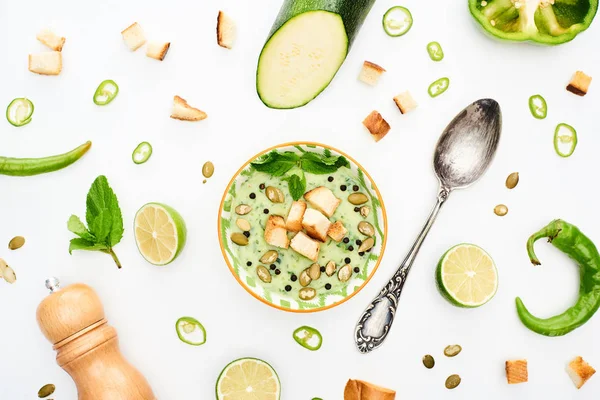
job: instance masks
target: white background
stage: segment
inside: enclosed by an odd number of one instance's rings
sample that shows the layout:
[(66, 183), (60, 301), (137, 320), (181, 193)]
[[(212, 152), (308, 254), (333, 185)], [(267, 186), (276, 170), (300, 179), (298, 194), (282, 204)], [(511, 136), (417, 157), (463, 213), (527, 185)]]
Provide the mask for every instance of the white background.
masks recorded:
[[(600, 244), (598, 208), (598, 170), (600, 83), (594, 82), (586, 98), (578, 98), (563, 89), (578, 68), (600, 80), (599, 21), (573, 42), (557, 47), (504, 43), (486, 37), (472, 19), (465, 0), (427, 2), (408, 0), (401, 3), (412, 10), (415, 24), (406, 37), (388, 38), (381, 29), (381, 16), (395, 1), (379, 0), (372, 9), (343, 67), (328, 89), (305, 108), (287, 111), (267, 109), (256, 96), (254, 75), (258, 55), (281, 3), (277, 0), (239, 1), (119, 1), (4, 1), (0, 5), (1, 62), (0, 67), (0, 106), (25, 95), (36, 104), (32, 123), (20, 129), (0, 120), (0, 155), (39, 156), (61, 153), (91, 139), (94, 147), (80, 162), (60, 172), (28, 178), (0, 177), (0, 243), (18, 234), (28, 239), (22, 250), (0, 252), (19, 276), (14, 286), (0, 281), (1, 399), (32, 399), (43, 383), (55, 383), (57, 400), (76, 399), (75, 385), (55, 363), (53, 350), (37, 328), (34, 310), (47, 293), (43, 279), (54, 274), (65, 284), (83, 281), (98, 290), (111, 324), (118, 328), (123, 354), (146, 375), (159, 399), (214, 399), (214, 384), (222, 368), (235, 357), (254, 356), (271, 362), (281, 378), (284, 400), (341, 400), (347, 378), (359, 378), (397, 390), (399, 399), (593, 399), (600, 393), (600, 376), (595, 376), (578, 392), (565, 372), (565, 365), (578, 354), (600, 369), (599, 316), (565, 337), (547, 338), (524, 329), (517, 317), (513, 300), (518, 294), (535, 315), (551, 317), (574, 303), (578, 288), (577, 267), (550, 245), (539, 241), (537, 250), (543, 266), (532, 267), (524, 250), (527, 237), (554, 218), (564, 218)], [(389, 218), (389, 244), (378, 273), (364, 291), (337, 308), (310, 316), (281, 312), (256, 301), (237, 284), (224, 263), (218, 246), (217, 221), (219, 201), (229, 179), (243, 162), (266, 147), (291, 140), (312, 140), (338, 147), (356, 158), (372, 175), (384, 196)], [(420, 229), (434, 201), (437, 188), (430, 161), (438, 135), (459, 110), (480, 97), (493, 97), (502, 105), (504, 130), (496, 159), (483, 179), (471, 188), (453, 193), (424, 245), (405, 286), (394, 327), (384, 347), (369, 355), (360, 355), (353, 346), (353, 326), (366, 305), (393, 273)], [(460, 242), (474, 242), (489, 251), (497, 264), (501, 280), (497, 296), (483, 308), (468, 310), (452, 307), (436, 291), (433, 271), (443, 251)], [(120, 271), (105, 253), (68, 252), (67, 218), (73, 213), (84, 217), (86, 192), (97, 175), (105, 174), (118, 196), (124, 217), (125, 237), (115, 249), (124, 266)], [(147, 264), (137, 252), (131, 227), (136, 210), (148, 201), (161, 201), (178, 209), (188, 224), (188, 244), (179, 258), (164, 269)], [(68, 38), (63, 51), (64, 67), (60, 77), (38, 76), (27, 71), (27, 54), (45, 50), (35, 39), (36, 32), (47, 25)], [(132, 54), (122, 42), (120, 31), (137, 20), (151, 39), (172, 41), (171, 49), (163, 63), (147, 58), (142, 49)], [(182, 315), (196, 316), (208, 330), (208, 343), (195, 349), (177, 339), (173, 323)], [(560, 122), (571, 123), (579, 132), (579, 145), (572, 158), (562, 159), (553, 152), (553, 128)], [(218, 9), (226, 10), (238, 23), (239, 39), (231, 52), (216, 46), (215, 28)], [(172, 97), (177, 94), (208, 113), (207, 121), (189, 123), (169, 119)], [(319, 328), (326, 340), (320, 352), (308, 352), (293, 342), (291, 332), (304, 323)], [(380, 111), (393, 128), (380, 143), (374, 143), (360, 122), (373, 108)], [(507, 386), (503, 362), (516, 358), (529, 359), (529, 384)], [(107, 107), (97, 107), (91, 100), (98, 83), (112, 78), (121, 86), (118, 98)], [(365, 58), (388, 69), (376, 88), (368, 87), (355, 79)], [(546, 121), (531, 117), (526, 100), (535, 92), (546, 96), (550, 110)], [(409, 89), (419, 103), (417, 111), (401, 116), (391, 97)], [(133, 165), (130, 154), (140, 141), (151, 141), (155, 152), (145, 165)], [(444, 75), (451, 78), (450, 90), (437, 99), (427, 97), (427, 84)], [(430, 61), (424, 46), (434, 39), (442, 43), (446, 56), (441, 64)], [(207, 160), (213, 160), (217, 173), (203, 186), (200, 166)], [(512, 192), (503, 187), (506, 175), (519, 170), (522, 182)], [(459, 342), (465, 350), (453, 360), (442, 356), (444, 346)], [(446, 376), (458, 372), (464, 380), (454, 392), (443, 388)], [(428, 352), (437, 359), (434, 370), (425, 370), (420, 360)], [(497, 218), (491, 210), (500, 202), (510, 207), (507, 217)]]

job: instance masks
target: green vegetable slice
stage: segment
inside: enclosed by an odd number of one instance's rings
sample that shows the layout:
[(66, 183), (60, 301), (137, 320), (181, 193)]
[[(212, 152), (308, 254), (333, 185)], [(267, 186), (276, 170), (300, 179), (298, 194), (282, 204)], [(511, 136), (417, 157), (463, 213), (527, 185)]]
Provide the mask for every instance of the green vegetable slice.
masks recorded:
[(132, 154), (132, 159), (135, 164), (143, 164), (149, 159), (152, 154), (153, 149), (149, 142), (141, 142), (135, 149)]
[(176, 325), (176, 331), (179, 338), (182, 342), (195, 346), (200, 346), (206, 342), (206, 331), (202, 324), (194, 318), (190, 317), (182, 317), (177, 320)]
[(438, 62), (441, 61), (444, 57), (444, 53), (442, 48), (439, 42), (434, 41), (427, 44), (427, 51), (432, 61)]
[(577, 137), (577, 133), (575, 129), (571, 126), (565, 123), (561, 123), (557, 125), (554, 136), (554, 146), (556, 153), (560, 156), (565, 158), (571, 156), (575, 150), (578, 141)]
[(385, 31), (389, 36), (398, 37), (407, 33), (411, 28), (413, 24), (413, 20), (412, 15), (407, 8), (400, 6), (394, 6), (387, 10), (383, 17), (382, 23)]
[(446, 91), (449, 87), (450, 81), (446, 76), (435, 81), (429, 86), (428, 91), (429, 95), (433, 98), (434, 98), (440, 95)]
[(315, 351), (320, 349), (323, 340), (322, 336), (318, 330), (314, 328), (307, 326), (301, 326), (294, 331), (293, 336), (294, 340), (303, 347), (311, 351)]
[(545, 99), (541, 95), (537, 94), (529, 97), (529, 107), (532, 115), (537, 119), (545, 119), (547, 115), (547, 103)]
[(119, 88), (117, 84), (112, 80), (105, 80), (99, 85), (94, 94), (93, 100), (96, 105), (104, 106), (112, 102), (115, 98), (119, 92)]
[(31, 118), (34, 111), (34, 105), (29, 99), (25, 98), (14, 98), (8, 106), (6, 112), (6, 117), (9, 123), (17, 127), (23, 126), (31, 122)]

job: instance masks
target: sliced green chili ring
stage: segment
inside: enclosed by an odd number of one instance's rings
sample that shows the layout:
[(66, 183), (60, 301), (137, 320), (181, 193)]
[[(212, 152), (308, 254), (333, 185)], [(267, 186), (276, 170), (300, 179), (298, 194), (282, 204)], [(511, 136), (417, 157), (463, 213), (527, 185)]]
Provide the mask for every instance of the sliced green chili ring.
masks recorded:
[(11, 101), (6, 110), (6, 117), (9, 123), (16, 127), (23, 126), (31, 122), (31, 118), (34, 111), (34, 105), (29, 99), (25, 98), (16, 98)]
[(384, 30), (389, 36), (396, 37), (404, 35), (411, 29), (413, 22), (412, 14), (410, 12), (407, 8), (400, 6), (394, 6), (387, 10), (383, 17), (382, 22)]
[(429, 86), (428, 91), (429, 95), (433, 98), (434, 98), (440, 95), (446, 91), (449, 87), (450, 81), (446, 76), (435, 81)]
[(141, 142), (135, 149), (132, 154), (132, 159), (135, 164), (143, 164), (149, 159), (152, 154), (153, 150), (151, 144), (148, 142)]
[(556, 153), (560, 156), (565, 158), (571, 156), (575, 150), (578, 141), (577, 137), (577, 133), (575, 129), (571, 126), (565, 123), (561, 123), (557, 125), (554, 136), (554, 146)]
[(444, 57), (444, 53), (442, 48), (439, 42), (434, 41), (427, 44), (427, 51), (432, 61), (438, 62), (441, 61)]
[(539, 119), (546, 119), (548, 109), (546, 100), (541, 95), (537, 94), (529, 97), (529, 107), (532, 114), (534, 118)]
[(206, 342), (206, 331), (202, 324), (194, 318), (190, 317), (182, 317), (177, 320), (176, 325), (176, 331), (178, 336), (181, 341), (187, 344), (195, 346), (200, 346)]
[(105, 80), (99, 85), (94, 94), (93, 100), (95, 104), (101, 106), (106, 105), (112, 102), (115, 98), (119, 92), (119, 88), (117, 84), (112, 80)]
[(294, 340), (303, 347), (311, 351), (315, 351), (320, 349), (323, 340), (322, 336), (318, 330), (314, 328), (307, 326), (301, 326), (294, 331), (293, 336)]

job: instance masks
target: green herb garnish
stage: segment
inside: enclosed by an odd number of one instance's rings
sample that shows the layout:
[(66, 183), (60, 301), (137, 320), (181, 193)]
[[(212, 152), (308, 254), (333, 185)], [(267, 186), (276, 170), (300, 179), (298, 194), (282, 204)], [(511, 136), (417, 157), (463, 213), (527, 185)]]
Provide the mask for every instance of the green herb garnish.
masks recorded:
[(288, 182), (288, 187), (291, 195), (293, 199), (297, 201), (302, 197), (306, 190), (306, 179), (303, 173), (301, 178), (296, 173), (284, 179)]
[(71, 215), (67, 224), (68, 230), (80, 237), (71, 239), (69, 249), (70, 255), (75, 250), (100, 251), (111, 255), (117, 266), (121, 268), (120, 262), (112, 248), (119, 243), (123, 235), (123, 221), (117, 198), (108, 183), (106, 177), (101, 175), (96, 178), (91, 187), (87, 195), (86, 204), (86, 221), (88, 226), (87, 229), (78, 216)]

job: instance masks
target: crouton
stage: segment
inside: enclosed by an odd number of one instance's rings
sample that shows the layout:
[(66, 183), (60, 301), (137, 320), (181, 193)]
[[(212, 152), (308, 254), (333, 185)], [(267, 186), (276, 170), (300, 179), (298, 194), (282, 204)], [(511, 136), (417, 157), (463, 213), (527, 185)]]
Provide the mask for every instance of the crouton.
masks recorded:
[(393, 98), (394, 101), (397, 106), (402, 114), (405, 114), (415, 109), (418, 105), (414, 99), (408, 91), (407, 91), (400, 94)]
[(395, 396), (396, 392), (394, 390), (383, 388), (367, 382), (359, 380), (352, 380), (352, 379), (347, 382), (344, 392), (344, 400), (395, 400)]
[(217, 22), (217, 42), (219, 46), (229, 49), (231, 49), (235, 40), (236, 36), (236, 29), (234, 21), (227, 15), (223, 12), (219, 11)]
[(320, 248), (319, 242), (313, 240), (303, 232), (301, 231), (294, 236), (291, 241), (290, 246), (292, 249), (305, 257), (315, 262), (317, 261)]
[(57, 35), (48, 29), (44, 29), (38, 33), (36, 37), (39, 41), (48, 47), (55, 51), (62, 51), (66, 39)]
[(264, 237), (266, 242), (270, 245), (286, 249), (289, 247), (290, 241), (287, 235), (287, 231), (285, 227), (285, 223), (283, 217), (274, 215), (270, 215), (268, 219), (266, 225), (264, 233)]
[(161, 61), (165, 58), (170, 47), (170, 42), (150, 42), (147, 47), (146, 52), (146, 56)]
[(335, 197), (335, 196), (331, 190), (323, 186), (320, 186), (304, 194), (304, 198), (308, 201), (310, 205), (320, 211), (328, 217), (331, 217), (341, 202), (341, 200)]
[(307, 207), (306, 203), (302, 201), (294, 201), (291, 207), (286, 220), (286, 230), (293, 232), (299, 232), (302, 228), (302, 222), (305, 211)]
[(590, 379), (596, 372), (594, 368), (592, 367), (579, 356), (578, 356), (570, 362), (567, 368), (567, 372), (578, 390), (584, 385), (586, 381)]
[(380, 113), (374, 110), (363, 120), (363, 124), (369, 131), (376, 142), (377, 142), (387, 135), (390, 129), (390, 125), (384, 120)]
[(171, 118), (180, 120), (189, 121), (199, 121), (207, 118), (207, 114), (204, 112), (189, 105), (186, 100), (178, 96), (174, 96), (174, 101), (172, 111)]
[(327, 233), (329, 237), (331, 237), (334, 241), (339, 242), (343, 239), (348, 231), (347, 230), (344, 226), (341, 221), (337, 221), (331, 225)]
[(34, 54), (29, 54), (29, 63), (28, 67), (29, 71), (42, 75), (59, 75), (62, 69), (62, 53), (57, 51), (50, 52), (45, 52)]
[(143, 31), (140, 25), (136, 22), (121, 32), (125, 44), (129, 47), (131, 51), (135, 51), (147, 42)]
[(581, 96), (585, 96), (587, 93), (593, 77), (587, 75), (581, 71), (576, 71), (572, 79), (566, 88), (568, 92), (569, 91), (577, 95)]
[(362, 69), (359, 75), (359, 80), (372, 86), (376, 85), (380, 77), (386, 70), (378, 65), (368, 61), (364, 61)]
[(325, 242), (327, 239), (327, 234), (331, 225), (331, 223), (328, 218), (324, 216), (321, 212), (314, 209), (307, 209), (304, 214), (302, 222), (302, 225), (306, 232), (309, 236), (322, 242)]
[(523, 383), (528, 381), (528, 377), (527, 360), (510, 360), (505, 363), (506, 375), (508, 384), (514, 384)]

